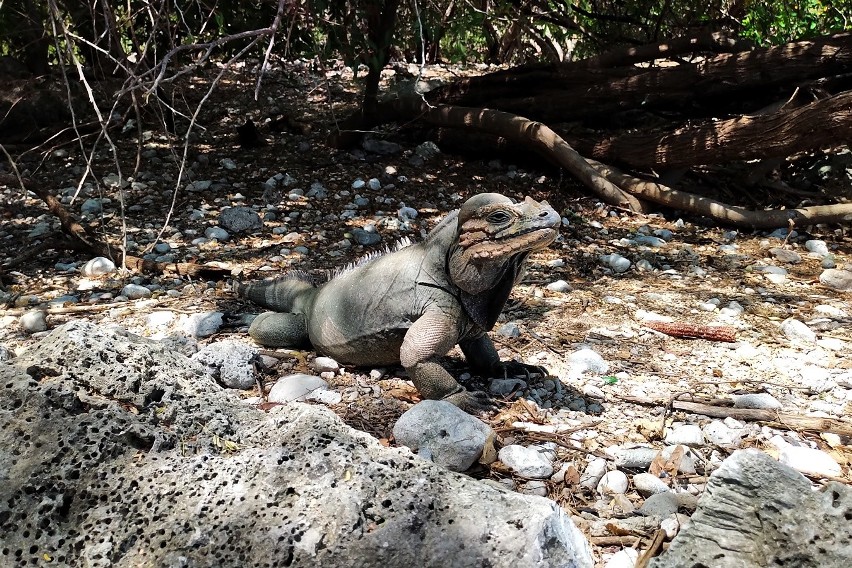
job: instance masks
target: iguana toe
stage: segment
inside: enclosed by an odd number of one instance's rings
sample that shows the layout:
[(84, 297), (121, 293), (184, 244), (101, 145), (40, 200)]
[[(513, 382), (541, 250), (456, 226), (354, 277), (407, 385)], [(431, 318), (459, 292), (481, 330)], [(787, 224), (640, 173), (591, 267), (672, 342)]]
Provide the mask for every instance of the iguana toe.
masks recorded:
[(493, 412), (497, 409), (497, 406), (487, 393), (480, 391), (469, 391), (463, 390), (443, 398), (443, 400), (450, 402), (466, 412), (475, 415)]

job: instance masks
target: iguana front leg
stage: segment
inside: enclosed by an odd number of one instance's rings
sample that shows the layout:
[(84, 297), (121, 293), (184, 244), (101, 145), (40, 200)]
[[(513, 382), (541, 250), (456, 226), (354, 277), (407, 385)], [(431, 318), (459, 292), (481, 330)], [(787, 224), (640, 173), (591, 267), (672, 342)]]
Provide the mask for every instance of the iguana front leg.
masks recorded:
[(424, 314), (413, 323), (406, 333), (400, 351), (400, 361), (407, 371), (419, 393), (424, 399), (445, 400), (472, 414), (488, 411), (494, 408), (485, 392), (468, 392), (437, 362), (438, 358), (446, 354), (458, 341), (457, 323), (442, 312), (432, 311)]
[(541, 367), (514, 361), (501, 361), (492, 341), (484, 331), (481, 335), (461, 342), (459, 345), (472, 369), (479, 374), (492, 378), (525, 375), (528, 379), (533, 375), (547, 376), (547, 370)]

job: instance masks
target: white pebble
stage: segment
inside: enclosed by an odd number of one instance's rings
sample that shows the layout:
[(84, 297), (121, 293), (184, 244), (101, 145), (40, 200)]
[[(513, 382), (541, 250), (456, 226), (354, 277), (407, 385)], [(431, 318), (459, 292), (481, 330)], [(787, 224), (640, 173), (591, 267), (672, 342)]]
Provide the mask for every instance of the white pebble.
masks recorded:
[(680, 444), (688, 446), (700, 446), (704, 444), (704, 438), (700, 427), (692, 424), (686, 424), (672, 429), (665, 435), (665, 443), (671, 445), (676, 445)]
[(633, 484), (639, 494), (646, 497), (649, 495), (670, 491), (670, 487), (658, 477), (650, 473), (638, 473), (633, 478)]
[(22, 330), (26, 333), (31, 334), (47, 330), (46, 312), (42, 310), (31, 310), (21, 315), (19, 322)]
[(498, 459), (517, 474), (527, 478), (540, 479), (549, 478), (553, 473), (553, 466), (548, 458), (535, 448), (516, 445), (509, 445), (500, 449), (498, 455)]
[(616, 552), (605, 564), (605, 568), (634, 568), (639, 557), (639, 551), (634, 548), (625, 548)]
[(628, 479), (625, 473), (615, 469), (604, 474), (597, 486), (597, 492), (601, 495), (612, 495), (623, 494), (627, 491), (628, 485)]

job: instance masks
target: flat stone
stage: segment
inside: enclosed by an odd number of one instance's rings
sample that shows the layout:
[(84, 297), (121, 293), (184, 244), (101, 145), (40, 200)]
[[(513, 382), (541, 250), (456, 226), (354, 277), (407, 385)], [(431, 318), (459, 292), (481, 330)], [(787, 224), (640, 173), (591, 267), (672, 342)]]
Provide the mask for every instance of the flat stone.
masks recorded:
[(831, 268), (823, 271), (820, 276), (819, 279), (822, 284), (830, 288), (841, 291), (852, 291), (852, 271), (836, 269)]
[(686, 424), (672, 429), (665, 435), (665, 444), (675, 445), (682, 444), (688, 446), (700, 446), (704, 444), (704, 438), (700, 427), (696, 425)]
[(520, 476), (535, 479), (542, 479), (550, 477), (553, 472), (553, 466), (550, 460), (535, 448), (516, 445), (509, 445), (500, 449), (498, 453), (498, 459)]
[(650, 473), (640, 473), (633, 476), (633, 484), (639, 494), (646, 497), (657, 493), (667, 492), (671, 490), (669, 486), (658, 477)]
[(328, 383), (319, 377), (313, 375), (301, 374), (295, 374), (282, 377), (273, 385), (267, 397), (269, 402), (282, 403), (303, 400), (309, 395), (315, 391), (324, 389), (328, 389)]
[(750, 393), (741, 395), (733, 395), (734, 407), (739, 408), (766, 409), (778, 409), (782, 408), (781, 403), (770, 394), (766, 393)]
[(121, 295), (126, 297), (130, 300), (134, 300), (138, 299), (151, 297), (152, 293), (150, 289), (144, 286), (133, 284), (127, 284), (122, 288)]

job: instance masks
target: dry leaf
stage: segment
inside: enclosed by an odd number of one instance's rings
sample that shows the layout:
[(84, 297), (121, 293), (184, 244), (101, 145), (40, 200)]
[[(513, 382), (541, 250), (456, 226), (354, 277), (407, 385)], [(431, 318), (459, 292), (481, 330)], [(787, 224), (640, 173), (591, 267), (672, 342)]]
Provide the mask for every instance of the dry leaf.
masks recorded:
[(578, 469), (572, 464), (566, 468), (564, 480), (566, 484), (571, 485), (575, 485), (579, 484), (580, 478), (580, 474)]

